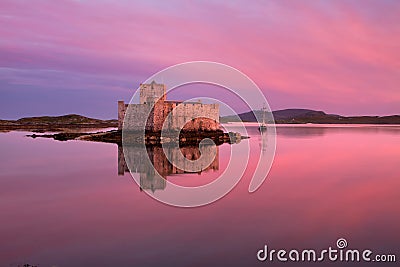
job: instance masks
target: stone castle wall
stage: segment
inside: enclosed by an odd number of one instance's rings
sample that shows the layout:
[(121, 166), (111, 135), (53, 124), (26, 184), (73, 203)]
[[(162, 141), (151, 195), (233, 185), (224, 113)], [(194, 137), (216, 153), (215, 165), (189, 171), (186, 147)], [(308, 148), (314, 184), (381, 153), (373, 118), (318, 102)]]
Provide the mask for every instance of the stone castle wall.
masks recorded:
[[(125, 112), (122, 116), (122, 121), (117, 124), (121, 124), (121, 128), (118, 129), (122, 129), (122, 126), (124, 122), (124, 125), (125, 129), (134, 130), (140, 130), (142, 129), (151, 130), (153, 122), (151, 114), (152, 114), (151, 107), (151, 106), (146, 104), (142, 104), (132, 105), (124, 104), (125, 106), (125, 111), (129, 111), (130, 112)], [(148, 119), (146, 120), (147, 115)], [(124, 117), (127, 116), (126, 118)]]
[(161, 103), (156, 103), (154, 110), (154, 131), (161, 131), (164, 124), (166, 129), (178, 130), (182, 129), (186, 131), (216, 131), (219, 127), (219, 104), (187, 103), (169, 102), (165, 102)]

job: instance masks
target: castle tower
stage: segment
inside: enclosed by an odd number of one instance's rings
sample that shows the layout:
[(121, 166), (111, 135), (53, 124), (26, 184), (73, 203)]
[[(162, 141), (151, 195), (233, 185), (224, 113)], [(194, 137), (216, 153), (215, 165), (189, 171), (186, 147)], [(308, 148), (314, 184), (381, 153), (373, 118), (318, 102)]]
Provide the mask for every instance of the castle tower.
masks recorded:
[(164, 102), (166, 99), (166, 86), (163, 84), (158, 84), (154, 81), (153, 81), (149, 84), (140, 84), (140, 104), (148, 104), (153, 103), (159, 99), (160, 102)]
[(124, 119), (127, 106), (124, 102), (125, 101), (118, 101), (118, 130), (122, 130), (123, 124)]

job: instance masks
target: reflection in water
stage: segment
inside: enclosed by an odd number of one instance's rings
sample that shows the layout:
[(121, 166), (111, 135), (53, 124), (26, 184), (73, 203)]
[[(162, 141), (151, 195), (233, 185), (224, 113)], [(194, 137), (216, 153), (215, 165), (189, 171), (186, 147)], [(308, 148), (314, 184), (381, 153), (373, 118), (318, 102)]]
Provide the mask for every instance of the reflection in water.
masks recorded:
[(309, 138), (322, 136), (326, 134), (327, 129), (323, 127), (313, 127), (283, 126), (278, 126), (280, 127), (276, 127), (277, 134), (280, 135), (291, 138)]
[(348, 125), (344, 124), (340, 125), (317, 125), (313, 124), (303, 125), (295, 125), (277, 125), (276, 130), (277, 134), (283, 136), (291, 138), (307, 138), (318, 137), (323, 136), (327, 134), (338, 133), (342, 134), (353, 133), (359, 133), (363, 134), (368, 133), (384, 133), (399, 134), (398, 126), (394, 125)]
[[(23, 137), (29, 133), (15, 132), (0, 134), (0, 237), (0, 266), (15, 266), (27, 264), (42, 266), (227, 266), (234, 267), (249, 266), (365, 266), (360, 263), (298, 262), (294, 263), (258, 262), (255, 253), (266, 244), (268, 248), (325, 249), (341, 236), (349, 242), (349, 248), (370, 249), (377, 253), (395, 253), (399, 258), (400, 222), (400, 208), (399, 149), (400, 127), (379, 126), (325, 127), (323, 136), (310, 135), (304, 139), (305, 126), (294, 128), (290, 137), (278, 131), (277, 152), (273, 167), (267, 179), (256, 193), (248, 194), (248, 188), (260, 149), (258, 125), (246, 128), (250, 138), (235, 146), (240, 148), (248, 143), (252, 149), (248, 168), (237, 186), (223, 199), (205, 207), (193, 209), (181, 209), (162, 204), (137, 191), (125, 174), (122, 179), (117, 179), (117, 159), (116, 146), (109, 144), (77, 141), (59, 142), (48, 139), (33, 139)], [(216, 178), (226, 169), (232, 147), (227, 144), (218, 147), (218, 170), (194, 174), (175, 174), (167, 179), (177, 184), (196, 184)], [(370, 266), (398, 266), (398, 263), (375, 263)], [(322, 130), (308, 125), (309, 133)], [(237, 131), (233, 124), (227, 131)], [(241, 153), (237, 160), (247, 160)], [(122, 160), (120, 170), (126, 171)], [(157, 190), (154, 194), (164, 193), (169, 187), (165, 191)], [(165, 174), (173, 175), (172, 169)], [(134, 159), (139, 161), (143, 154)], [(154, 151), (162, 148), (148, 148)], [(152, 152), (153, 157), (160, 153)]]
[(261, 152), (263, 155), (267, 150), (267, 136), (268, 136), (266, 132), (264, 131), (262, 131), (260, 135), (260, 139), (259, 143)]
[[(157, 190), (164, 190), (166, 187), (166, 182), (167, 176), (177, 174), (192, 173), (192, 169), (200, 169), (199, 174), (204, 171), (212, 170), (215, 171), (219, 169), (219, 150), (218, 146), (206, 145), (202, 146), (203, 153), (201, 155), (199, 147), (195, 146), (186, 146), (182, 147), (176, 146), (167, 146), (164, 148), (168, 154), (168, 158), (165, 154), (162, 146), (148, 146), (145, 150), (141, 147), (137, 146), (125, 146), (125, 151), (128, 151), (128, 155), (124, 155), (124, 150), (122, 146), (118, 146), (118, 175), (124, 175), (125, 172), (130, 172), (130, 171), (124, 158), (128, 158), (131, 166), (131, 172), (140, 174), (140, 190), (150, 190), (154, 192)], [(180, 153), (190, 162), (177, 162), (183, 160), (179, 157)], [(205, 162), (211, 162), (211, 164), (201, 166), (201, 164)], [(204, 157), (203, 160), (199, 160), (200, 156)], [(183, 168), (178, 168), (175, 166), (183, 166)], [(171, 158), (172, 163), (167, 159)], [(216, 153), (210, 150), (216, 150)]]

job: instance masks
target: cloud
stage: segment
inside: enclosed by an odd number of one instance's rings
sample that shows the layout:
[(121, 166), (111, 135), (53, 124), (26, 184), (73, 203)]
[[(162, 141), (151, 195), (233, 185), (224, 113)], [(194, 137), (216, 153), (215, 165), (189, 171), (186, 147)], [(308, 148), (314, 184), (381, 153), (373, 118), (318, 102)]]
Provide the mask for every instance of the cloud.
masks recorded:
[[(123, 1), (116, 3), (109, 1), (37, 1), (28, 8), (25, 1), (1, 1), (0, 7), (1, 38), (0, 43), (0, 71), (2, 99), (7, 99), (9, 90), (19, 83), (32, 86), (32, 93), (50, 87), (54, 90), (47, 93), (57, 95), (58, 86), (72, 90), (83, 87), (121, 93), (117, 88), (130, 84), (132, 89), (150, 75), (170, 65), (193, 60), (205, 60), (216, 61), (231, 65), (247, 74), (262, 88), (273, 108), (302, 107), (316, 108), (339, 114), (382, 114), (399, 113), (400, 95), (400, 56), (398, 52), (400, 41), (400, 4), (396, 1), (256, 1), (250, 5), (243, 1), (228, 3), (217, 1), (208, 1), (196, 4), (189, 4), (184, 1), (168, 1), (168, 3)], [(131, 94), (127, 91), (119, 96), (128, 100)], [(10, 75), (9, 69), (20, 70)], [(57, 84), (55, 77), (62, 83)], [(7, 116), (14, 112), (9, 110)]]

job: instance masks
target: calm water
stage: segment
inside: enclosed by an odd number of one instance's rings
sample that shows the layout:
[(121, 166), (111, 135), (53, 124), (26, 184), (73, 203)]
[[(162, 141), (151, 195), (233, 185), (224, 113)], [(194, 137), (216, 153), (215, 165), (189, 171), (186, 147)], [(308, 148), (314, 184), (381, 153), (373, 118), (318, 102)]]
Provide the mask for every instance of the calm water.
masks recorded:
[[(377, 253), (396, 254), (399, 262), (400, 217), (400, 127), (390, 126), (325, 127), (317, 126), (278, 127), (276, 157), (269, 176), (259, 190), (252, 194), (247, 191), (254, 166), (250, 164), (242, 180), (227, 196), (208, 206), (187, 209), (168, 206), (154, 200), (144, 193), (125, 170), (117, 145), (76, 141), (60, 142), (47, 139), (32, 139), (24, 137), (25, 132), (0, 133), (0, 266), (16, 266), (29, 263), (41, 266), (269, 266), (271, 262), (257, 262), (256, 253), (266, 244), (274, 249), (334, 248), (337, 238), (346, 238), (351, 248), (370, 249)], [(207, 183), (216, 178), (226, 167), (230, 149), (228, 143), (218, 147), (218, 158), (212, 167), (199, 174), (188, 174), (166, 169), (164, 175), (176, 184), (195, 185)], [(255, 126), (247, 126), (251, 139), (242, 141), (237, 147), (250, 142), (254, 157), (265, 148)], [(166, 188), (162, 181), (143, 179), (142, 189), (157, 192)], [(384, 264), (371, 263), (370, 266), (397, 266), (389, 263)], [(322, 264), (305, 264), (315, 266), (331, 265), (326, 262)], [(331, 266), (341, 266), (350, 264), (334, 263)], [(277, 266), (290, 266), (288, 262)]]

